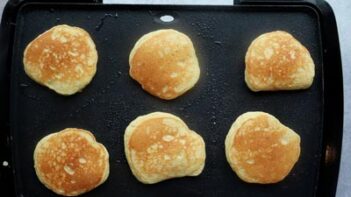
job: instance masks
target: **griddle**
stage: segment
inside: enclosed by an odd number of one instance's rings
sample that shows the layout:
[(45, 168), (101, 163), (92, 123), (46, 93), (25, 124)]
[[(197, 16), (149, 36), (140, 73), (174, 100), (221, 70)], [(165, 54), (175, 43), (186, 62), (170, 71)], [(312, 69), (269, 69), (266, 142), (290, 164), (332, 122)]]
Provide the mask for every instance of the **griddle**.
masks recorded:
[[(1, 28), (1, 104), (1, 140), (4, 142), (1, 157), (10, 163), (1, 169), (1, 182), (12, 195), (21, 196), (57, 196), (38, 181), (33, 166), (33, 153), (36, 143), (47, 134), (61, 130), (67, 127), (78, 127), (92, 131), (98, 141), (104, 144), (110, 153), (110, 176), (105, 183), (83, 196), (300, 196), (335, 196), (341, 150), (343, 106), (342, 78), (339, 45), (334, 14), (324, 1), (240, 1), (232, 6), (106, 5), (96, 1), (72, 1), (64, 3), (29, 1), (10, 1), (5, 10)], [(198, 132), (205, 139), (207, 156), (205, 169), (199, 177), (187, 177), (169, 180), (153, 185), (145, 185), (137, 181), (130, 171), (124, 154), (123, 135), (128, 123), (138, 116), (156, 111), (160, 111), (172, 113), (182, 118), (190, 128)], [(273, 114), (283, 123), (296, 131), (301, 137), (301, 157), (289, 175), (280, 183), (268, 185), (250, 184), (241, 181), (231, 169), (225, 158), (224, 147), (224, 139), (233, 121), (241, 114), (248, 111), (263, 111)], [(99, 56), (96, 75), (88, 86), (81, 92), (72, 96), (62, 96), (34, 82), (24, 73), (22, 59), (24, 50), (27, 44), (42, 32), (57, 24), (66, 24), (83, 28), (90, 33), (96, 45)], [(128, 56), (135, 42), (144, 34), (162, 28), (172, 28), (187, 34), (193, 41), (201, 67), (201, 78), (194, 88), (184, 95), (174, 100), (166, 101), (153, 97), (141, 89), (140, 85), (130, 78), (128, 72)], [(283, 30), (289, 32), (301, 42), (310, 52), (316, 66), (316, 75), (312, 86), (308, 90), (251, 93), (244, 81), (244, 59), (246, 51), (251, 41), (259, 35), (273, 30)], [(168, 14), (174, 17), (173, 22), (163, 22), (160, 17)]]

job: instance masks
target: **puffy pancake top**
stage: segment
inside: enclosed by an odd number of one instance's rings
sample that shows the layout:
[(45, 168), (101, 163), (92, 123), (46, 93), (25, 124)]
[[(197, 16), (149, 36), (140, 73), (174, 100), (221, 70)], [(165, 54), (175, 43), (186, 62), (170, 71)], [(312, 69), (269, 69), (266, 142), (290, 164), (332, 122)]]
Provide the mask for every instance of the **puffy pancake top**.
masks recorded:
[(262, 34), (251, 43), (245, 57), (246, 68), (245, 73), (247, 83), (252, 91), (267, 90), (301, 89), (309, 87), (312, 83), (314, 75), (314, 63), (308, 50), (297, 40), (289, 33), (282, 31), (275, 31), (268, 33)]
[(99, 185), (106, 180), (109, 172), (109, 156), (107, 151), (103, 145), (97, 142), (92, 134), (85, 130), (72, 128), (68, 128), (60, 132), (51, 134), (45, 137), (38, 143), (34, 153), (35, 169), (40, 181), (50, 189), (61, 195), (70, 196), (75, 196), (88, 191)]
[(132, 78), (139, 82), (146, 91), (155, 96), (165, 99), (173, 99), (181, 95), (195, 85), (199, 78), (200, 70), (194, 48), (192, 42), (189, 37), (182, 33), (171, 29), (160, 30), (146, 34), (138, 40), (131, 52), (129, 60), (130, 68), (130, 74)]
[(27, 46), (24, 53), (24, 59), (23, 59), (25, 71), (31, 78), (41, 84), (45, 85), (61, 94), (68, 95), (76, 93), (78, 91), (91, 81), (96, 72), (96, 66), (98, 57), (95, 45), (90, 36), (86, 31), (80, 28), (66, 25), (58, 25), (40, 35)]
[(132, 122), (129, 128), (130, 133), (127, 136), (127, 142), (125, 142), (128, 150), (131, 168), (139, 180), (145, 183), (154, 183), (171, 178), (185, 176), (194, 176), (200, 174), (204, 166), (205, 156), (205, 145), (202, 137), (189, 129), (184, 122), (175, 116), (164, 113), (154, 113), (147, 116), (151, 117), (147, 118), (135, 124)]
[(232, 163), (231, 164), (234, 169), (241, 178), (248, 182), (261, 183), (272, 183), (279, 182), (287, 176), (298, 159), (300, 154), (300, 138), (294, 131), (283, 125), (274, 117), (266, 113), (260, 112), (250, 117), (248, 115), (240, 120), (240, 125), (233, 126), (235, 130), (231, 136), (230, 141), (229, 153), (227, 153)]

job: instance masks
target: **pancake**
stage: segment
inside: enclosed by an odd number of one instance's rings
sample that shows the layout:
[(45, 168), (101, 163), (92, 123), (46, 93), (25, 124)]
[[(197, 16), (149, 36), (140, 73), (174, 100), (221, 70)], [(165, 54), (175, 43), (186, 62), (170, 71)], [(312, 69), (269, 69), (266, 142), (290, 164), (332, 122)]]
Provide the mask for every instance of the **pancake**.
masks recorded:
[(283, 180), (289, 173), (298, 160), (300, 153), (300, 139), (299, 135), (289, 128), (280, 123), (278, 119), (268, 113), (260, 112), (247, 112), (238, 117), (233, 124), (230, 129), (225, 140), (225, 149), (227, 161), (235, 172), (244, 182), (266, 184), (275, 183)]
[(59, 132), (48, 135), (40, 140), (37, 145), (34, 152), (34, 168), (39, 179), (47, 188), (60, 195), (69, 196), (76, 196), (82, 194), (91, 190), (103, 183), (108, 178), (109, 172), (109, 155), (105, 147), (96, 141), (92, 133), (82, 129), (68, 128)]
[(305, 89), (311, 87), (315, 73), (315, 65), (308, 50), (297, 40), (293, 36), (286, 32), (280, 31), (273, 31), (275, 32), (266, 33), (261, 35), (254, 40), (249, 47), (245, 59), (246, 68), (245, 71), (245, 80), (248, 87), (253, 91), (265, 91), (288, 90)]
[(198, 176), (204, 169), (206, 155), (205, 148), (205, 144), (201, 136), (189, 129), (185, 123), (178, 117), (168, 113), (159, 112), (155, 112), (142, 116), (140, 116), (131, 122), (126, 129), (124, 136), (125, 155), (132, 172), (139, 181), (146, 184), (151, 184), (172, 178), (188, 176)]
[(200, 70), (193, 44), (189, 37), (182, 33), (172, 29), (164, 29), (155, 31), (142, 36), (136, 43), (130, 54), (129, 59), (130, 70), (129, 72), (130, 76), (140, 84), (144, 90), (153, 95), (162, 99), (170, 100), (180, 96), (193, 87), (198, 81), (200, 74)]
[(47, 87), (62, 95), (72, 95), (83, 89), (86, 85), (90, 83), (96, 72), (96, 68), (98, 57), (94, 42), (86, 31), (80, 28), (66, 25), (59, 25), (52, 28), (40, 35), (31, 42), (29, 43), (24, 52), (24, 56), (23, 60), (25, 73), (32, 79), (38, 83)]

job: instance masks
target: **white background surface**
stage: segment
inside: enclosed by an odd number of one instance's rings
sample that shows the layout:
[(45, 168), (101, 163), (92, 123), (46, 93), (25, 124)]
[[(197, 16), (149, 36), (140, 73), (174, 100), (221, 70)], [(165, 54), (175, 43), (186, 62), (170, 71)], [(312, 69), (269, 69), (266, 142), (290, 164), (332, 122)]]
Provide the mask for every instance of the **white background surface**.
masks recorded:
[[(351, 197), (351, 130), (351, 85), (351, 56), (350, 52), (351, 48), (351, 0), (327, 0), (332, 6), (337, 19), (340, 43), (342, 56), (344, 81), (344, 92), (345, 104), (344, 129), (343, 144), (342, 159), (340, 169), (337, 193), (336, 197)], [(107, 1), (112, 1), (122, 3), (138, 3), (175, 4), (173, 3), (182, 4), (224, 4), (228, 5), (232, 4), (233, 0), (164, 0), (104, 0)], [(0, 19), (1, 17), (3, 8), (7, 0), (0, 0)]]

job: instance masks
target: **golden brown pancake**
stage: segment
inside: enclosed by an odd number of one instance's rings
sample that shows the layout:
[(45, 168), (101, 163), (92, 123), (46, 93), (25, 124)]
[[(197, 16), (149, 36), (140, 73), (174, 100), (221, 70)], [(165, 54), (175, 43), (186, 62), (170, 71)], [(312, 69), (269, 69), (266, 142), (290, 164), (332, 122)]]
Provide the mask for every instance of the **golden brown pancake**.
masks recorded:
[(25, 73), (35, 81), (63, 95), (72, 95), (84, 88), (88, 84), (89, 84), (96, 72), (96, 68), (98, 57), (94, 42), (86, 31), (80, 28), (66, 25), (58, 25), (40, 35), (31, 42), (29, 43), (24, 52), (24, 56), (23, 60)]
[(300, 153), (300, 139), (299, 135), (289, 128), (280, 123), (278, 119), (268, 113), (260, 112), (247, 112), (238, 117), (233, 124), (230, 129), (225, 140), (225, 149), (227, 160), (231, 167), (244, 182), (264, 184), (275, 183), (284, 179), (289, 173), (298, 160)]
[(34, 165), (36, 173), (40, 181), (49, 189), (58, 194), (66, 196), (76, 196), (82, 194), (91, 190), (103, 183), (107, 178), (109, 174), (109, 155), (105, 147), (96, 141), (92, 133), (82, 129), (68, 128), (59, 132), (48, 135), (40, 140), (37, 145), (34, 152)]
[(159, 112), (155, 112), (142, 116), (140, 116), (130, 123), (126, 130), (124, 137), (125, 152), (128, 163), (135, 177), (144, 184), (153, 184), (168, 179), (187, 176), (196, 176), (200, 174), (204, 168), (206, 155), (205, 150), (205, 144), (201, 136), (189, 129), (185, 123), (178, 117), (168, 113)]
[(315, 73), (315, 65), (308, 50), (297, 40), (289, 33), (281, 31), (273, 31), (275, 32), (266, 33), (261, 35), (254, 40), (249, 47), (245, 59), (246, 66), (245, 73), (245, 82), (252, 91), (264, 91), (287, 90), (305, 89), (311, 87)]
[(200, 70), (198, 62), (192, 42), (189, 37), (182, 33), (172, 29), (165, 29), (152, 32), (145, 35), (140, 38), (135, 45), (130, 54), (129, 60), (130, 68), (129, 72), (131, 77), (141, 84), (142, 88), (151, 94), (160, 98), (168, 100), (173, 99), (183, 94), (194, 86), (198, 81), (200, 74)]

